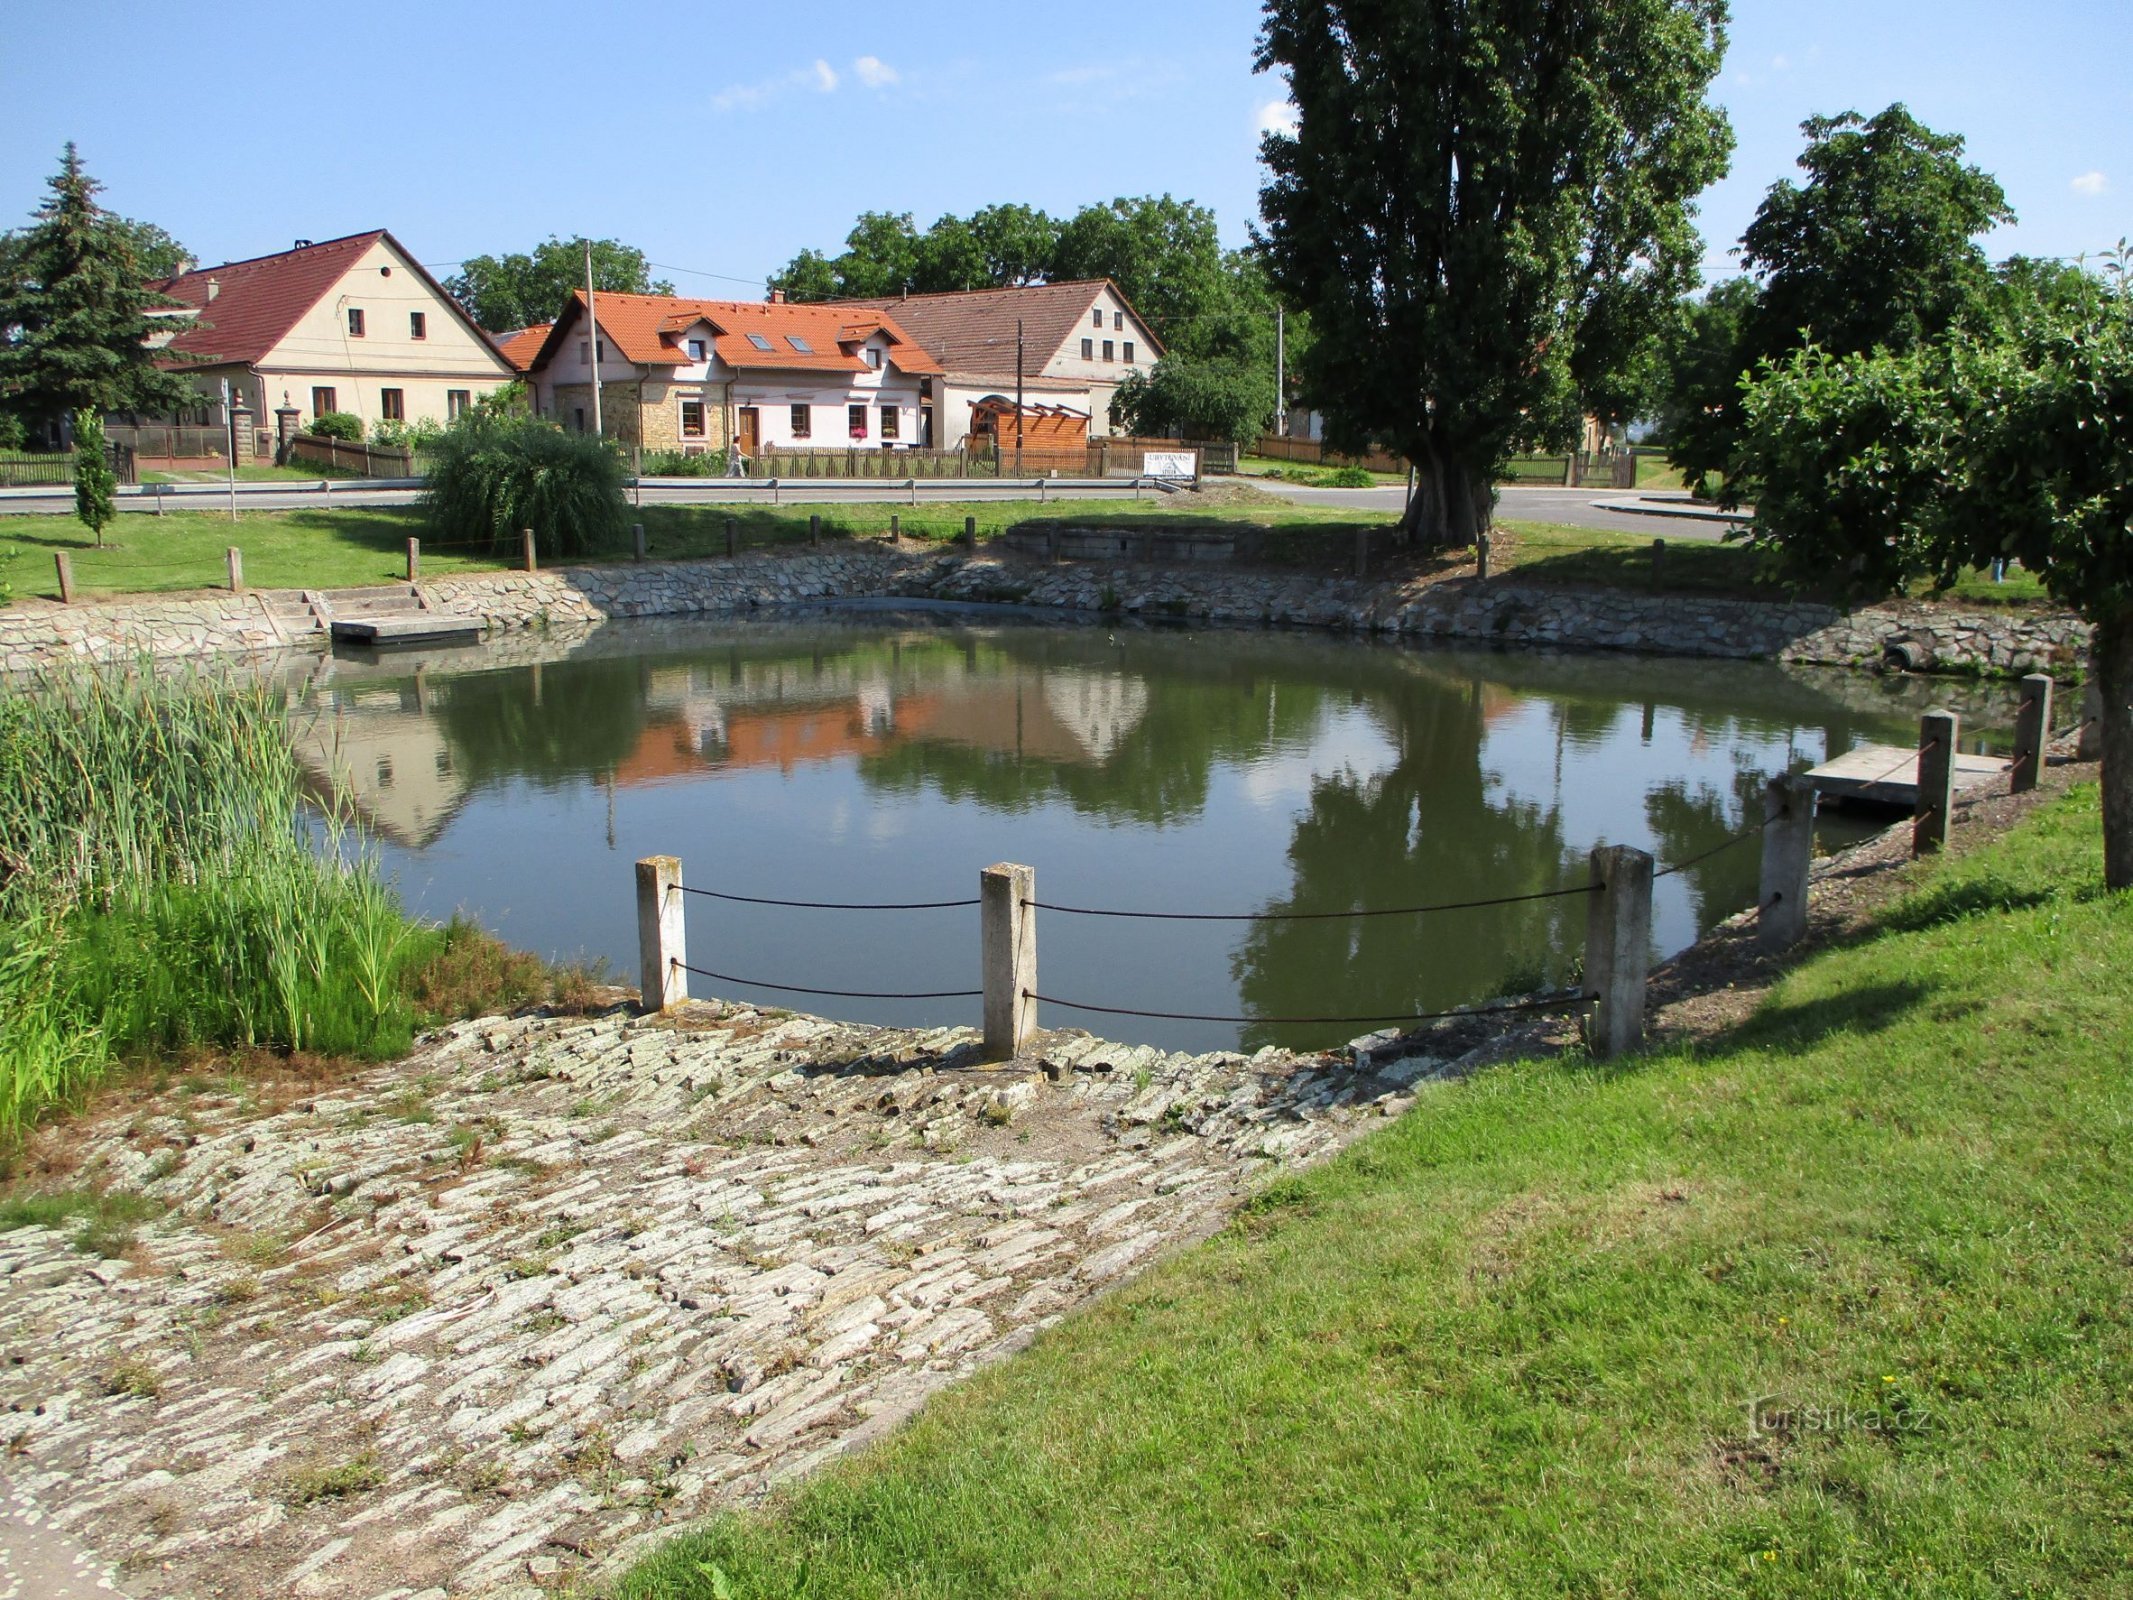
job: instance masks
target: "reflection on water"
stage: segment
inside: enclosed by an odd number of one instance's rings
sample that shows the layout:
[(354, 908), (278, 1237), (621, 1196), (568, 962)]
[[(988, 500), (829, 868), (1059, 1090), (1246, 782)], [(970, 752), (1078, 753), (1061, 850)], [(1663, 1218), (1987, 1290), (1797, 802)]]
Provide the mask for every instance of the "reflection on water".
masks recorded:
[[(1756, 664), (1409, 649), (1319, 637), (867, 616), (769, 623), (612, 625), (576, 642), (522, 641), (489, 650), (323, 666), (301, 694), (298, 740), (313, 775), (340, 774), (412, 907), (437, 917), (463, 907), (512, 942), (556, 956), (593, 955), (634, 974), (633, 859), (677, 853), (692, 885), (787, 899), (940, 900), (974, 895), (977, 870), (1000, 859), (1033, 864), (1042, 900), (1087, 906), (1251, 913), (1358, 910), (1531, 893), (1581, 881), (1594, 843), (1629, 843), (1678, 862), (1717, 844), (1757, 815), (1764, 778), (1865, 743), (1909, 740), (1926, 687)], [(1580, 952), (1585, 902), (1578, 897), (1427, 916), (1174, 923), (1042, 915), (1042, 986), (1048, 994), (1121, 1007), (1271, 1018), (1416, 1013), (1570, 978)], [(964, 989), (977, 984), (976, 912), (836, 914), (692, 901), (691, 964), (776, 983), (877, 991)], [(1753, 900), (1758, 854), (1750, 843), (1660, 882), (1654, 940), (1663, 956)], [(1043, 1020), (1176, 1047), (1331, 1044), (1365, 1027), (1109, 1020), (1050, 1008)], [(892, 1022), (975, 1021), (975, 1003), (812, 1001), (831, 1015)], [(1993, 729), (2011, 718), (2004, 695), (1973, 688), (1965, 727)], [(774, 1004), (775, 991), (727, 989)]]

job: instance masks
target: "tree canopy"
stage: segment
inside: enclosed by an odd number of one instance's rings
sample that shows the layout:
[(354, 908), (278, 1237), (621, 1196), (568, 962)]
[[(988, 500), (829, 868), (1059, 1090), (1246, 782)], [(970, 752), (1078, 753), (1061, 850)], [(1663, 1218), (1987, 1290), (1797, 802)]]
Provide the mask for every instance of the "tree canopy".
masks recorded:
[[(586, 240), (582, 236), (566, 240), (552, 236), (527, 252), (476, 256), (460, 263), (460, 271), (445, 280), (443, 286), (481, 327), (493, 333), (509, 332), (553, 320), (574, 290), (584, 288)], [(671, 282), (652, 279), (644, 251), (612, 239), (591, 240), (594, 287), (596, 291), (670, 295), (675, 291)]]
[(1740, 257), (1758, 290), (1739, 305), (1731, 354), (1702, 363), (1675, 402), (1682, 424), (1668, 435), (1672, 459), (1690, 475), (1721, 474), (1736, 498), (1750, 486), (1739, 474), (1740, 378), (1763, 361), (1778, 361), (1809, 344), (1835, 356), (1881, 349), (1903, 353), (1993, 315), (1993, 276), (1976, 237), (2014, 217), (1996, 180), (1962, 160), (1964, 140), (1926, 128), (1899, 103), (1868, 119), (1854, 113), (1811, 118), (1801, 126), (1807, 142), (1799, 161), (1807, 181), (1773, 184), (1743, 236)]
[(150, 312), (179, 304), (146, 287), (164, 261), (144, 262), (140, 250), (174, 243), (160, 230), (118, 218), (96, 202), (102, 186), (87, 175), (74, 145), (67, 144), (59, 172), (47, 181), (51, 193), (30, 227), (9, 235), (0, 254), (0, 408), (32, 422), (88, 411), (160, 412), (196, 403), (199, 396), (183, 378), (158, 366), (151, 339), (167, 330)]
[(1723, 172), (1733, 141), (1723, 113), (1704, 99), (1724, 55), (1724, 0), (1508, 0), (1266, 0), (1257, 66), (1284, 74), (1297, 114), (1295, 134), (1269, 133), (1261, 145), (1269, 176), (1260, 194), (1271, 274), (1285, 302), (1309, 311), (1315, 339), (1302, 368), (1334, 445), (1352, 449), (1385, 442), (1417, 463), (1420, 486), (1407, 514), (1410, 533), (1435, 541), (1470, 542), (1492, 514), (1494, 469), (1520, 447), (1567, 441), (1585, 399), (1615, 392), (1638, 343), (1636, 307), (1668, 307), (1694, 282), (1699, 246), (1692, 224), (1694, 195)]

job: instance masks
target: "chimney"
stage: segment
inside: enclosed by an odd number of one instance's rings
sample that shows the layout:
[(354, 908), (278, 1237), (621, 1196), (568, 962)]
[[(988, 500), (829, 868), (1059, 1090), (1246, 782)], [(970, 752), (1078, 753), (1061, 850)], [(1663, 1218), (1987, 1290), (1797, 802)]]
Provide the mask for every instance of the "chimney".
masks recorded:
[(786, 293), (783, 289), (772, 288), (768, 296), (768, 304), (786, 304)]
[(207, 281), (205, 287), (205, 296), (206, 302), (211, 303), (219, 296), (219, 281), (211, 276)]

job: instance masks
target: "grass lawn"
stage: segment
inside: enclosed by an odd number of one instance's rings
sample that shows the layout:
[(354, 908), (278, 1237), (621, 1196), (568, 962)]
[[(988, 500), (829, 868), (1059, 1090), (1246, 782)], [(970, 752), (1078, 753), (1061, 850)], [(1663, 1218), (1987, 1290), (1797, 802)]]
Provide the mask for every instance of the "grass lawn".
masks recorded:
[(1983, 1596), (2124, 1594), (2133, 1579), (2133, 1130), (2133, 899), (2101, 891), (2097, 798), (2092, 787), (2053, 804), (1977, 855), (1926, 865), (1868, 938), (1808, 960), (1730, 1037), (1617, 1065), (1514, 1065), (1425, 1090), (1414, 1111), (1319, 1170), (1276, 1183), (1211, 1243), (1182, 1253), (933, 1404), (912, 1426), (775, 1501), (656, 1553), (619, 1586), (623, 1597), (897, 1596)]
[[(315, 483), (327, 478), (342, 478), (356, 476), (351, 472), (314, 466), (308, 467), (282, 466), (271, 464), (245, 463), (238, 466), (236, 476), (239, 482)], [(139, 475), (142, 484), (214, 484), (228, 482), (227, 471), (142, 471)]]

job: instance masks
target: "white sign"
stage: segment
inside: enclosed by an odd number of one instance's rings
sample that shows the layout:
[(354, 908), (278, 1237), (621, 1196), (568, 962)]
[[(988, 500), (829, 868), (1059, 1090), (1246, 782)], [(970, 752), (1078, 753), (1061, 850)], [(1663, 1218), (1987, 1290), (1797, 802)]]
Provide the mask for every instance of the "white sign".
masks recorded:
[(1143, 472), (1145, 476), (1191, 480), (1196, 477), (1197, 453), (1192, 451), (1172, 452), (1149, 451), (1144, 456)]

